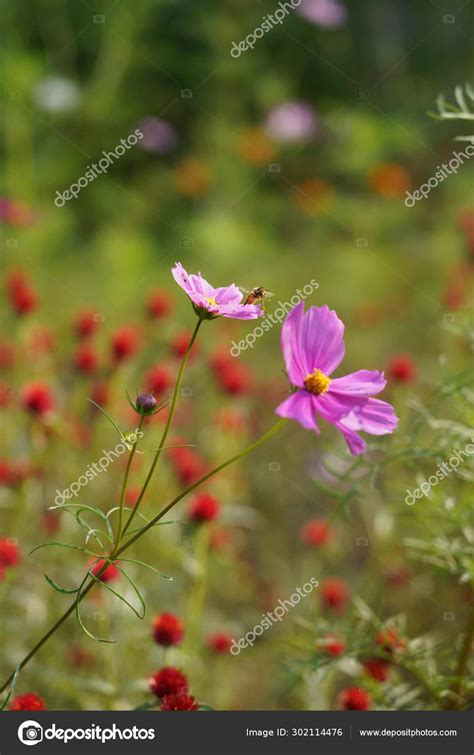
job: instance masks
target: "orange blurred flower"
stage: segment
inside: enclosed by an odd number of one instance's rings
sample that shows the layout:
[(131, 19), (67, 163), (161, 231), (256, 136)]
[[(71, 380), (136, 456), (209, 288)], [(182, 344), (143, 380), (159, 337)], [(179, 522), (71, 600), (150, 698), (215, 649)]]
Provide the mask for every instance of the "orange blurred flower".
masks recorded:
[(411, 189), (412, 184), (410, 175), (404, 167), (395, 163), (381, 163), (370, 172), (368, 177), (369, 183), (375, 192), (386, 198), (396, 198), (402, 196)]
[(207, 192), (214, 180), (214, 177), (210, 165), (205, 161), (193, 158), (185, 159), (175, 170), (173, 177), (175, 185), (180, 192), (188, 196), (198, 196)]
[(276, 156), (276, 147), (274, 143), (264, 130), (257, 127), (253, 127), (245, 130), (238, 139), (236, 150), (240, 157), (247, 162), (253, 165), (264, 165), (269, 163)]
[(334, 191), (330, 185), (325, 181), (320, 179), (309, 179), (295, 186), (295, 191), (294, 198), (296, 203), (303, 211), (312, 216), (319, 216), (327, 212), (333, 203), (334, 199)]

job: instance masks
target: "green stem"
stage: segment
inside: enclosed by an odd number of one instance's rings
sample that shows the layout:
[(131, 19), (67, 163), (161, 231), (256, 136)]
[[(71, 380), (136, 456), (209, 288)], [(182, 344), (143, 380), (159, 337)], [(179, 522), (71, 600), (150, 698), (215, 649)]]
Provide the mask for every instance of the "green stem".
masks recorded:
[(141, 436), (141, 432), (144, 421), (144, 415), (141, 415), (139, 426), (135, 434), (135, 440), (129, 455), (128, 461), (123, 481), (119, 507), (119, 511), (117, 532), (114, 549), (119, 548), (123, 535), (123, 518), (125, 498), (132, 462), (135, 455), (138, 443)]
[[(464, 680), (472, 650), (472, 646), (474, 638), (474, 608), (471, 613), (466, 631), (466, 636), (462, 645), (457, 665), (456, 674), (456, 681), (451, 685), (451, 690), (454, 694), (459, 695), (462, 693), (464, 686)], [(453, 704), (451, 700), (448, 707), (452, 707)]]
[[(262, 436), (249, 446), (209, 472), (175, 498), (152, 520), (116, 551), (115, 547), (108, 559), (112, 561), (127, 549), (169, 512), (171, 508), (197, 487), (234, 462), (242, 458), (268, 439), (288, 420), (281, 419)], [(94, 586), (108, 565), (108, 560), (91, 581), (87, 584), (74, 602), (53, 626), (39, 641), (17, 667), (18, 671), (22, 669), (36, 653), (74, 611), (77, 604), (81, 602)], [(1, 694), (14, 679), (16, 670), (6, 681), (0, 689)]]
[(139, 507), (151, 480), (160, 457), (168, 435), (174, 416), (179, 392), (185, 367), (189, 357), (190, 352), (195, 341), (200, 327), (203, 321), (202, 319), (198, 319), (196, 326), (181, 362), (174, 390), (167, 420), (160, 443), (149, 472), (138, 498), (122, 532), (122, 537), (127, 532)]
[(271, 437), (287, 420), (282, 418), (269, 430), (252, 444), (243, 450), (209, 472), (177, 496), (156, 516), (131, 538), (116, 552), (116, 556), (120, 555), (121, 553), (143, 535), (168, 513), (173, 507), (187, 495), (203, 483), (225, 468), (246, 455)]

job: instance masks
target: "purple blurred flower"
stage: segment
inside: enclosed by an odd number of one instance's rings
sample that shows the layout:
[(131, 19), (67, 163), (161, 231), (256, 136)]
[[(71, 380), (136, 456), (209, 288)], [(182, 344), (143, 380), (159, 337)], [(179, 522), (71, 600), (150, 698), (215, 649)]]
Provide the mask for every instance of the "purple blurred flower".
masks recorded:
[(328, 28), (336, 28), (344, 24), (347, 16), (347, 9), (337, 0), (303, 0), (295, 11), (307, 19), (321, 26)]
[(312, 307), (305, 314), (304, 303), (300, 302), (288, 315), (282, 327), (281, 339), (282, 349), (290, 382), (297, 388), (275, 411), (279, 416), (297, 420), (305, 428), (320, 432), (316, 422), (318, 415), (341, 431), (353, 455), (364, 453), (366, 442), (357, 434), (360, 430), (376, 436), (393, 432), (398, 421), (392, 406), (385, 402), (369, 397), (382, 391), (387, 383), (382, 372), (361, 370), (343, 377), (332, 379), (328, 378), (342, 361), (345, 351), (343, 338), (344, 326), (337, 314), (326, 306), (320, 308)]
[(263, 315), (262, 309), (255, 305), (242, 303), (243, 294), (235, 284), (228, 286), (217, 288), (212, 287), (201, 275), (188, 275), (181, 263), (177, 262), (172, 270), (173, 277), (178, 284), (186, 293), (191, 300), (199, 317), (209, 318), (221, 316), (236, 319), (255, 319)]
[(171, 151), (178, 145), (179, 141), (178, 135), (176, 129), (167, 121), (154, 117), (148, 117), (139, 122), (138, 125), (143, 134), (143, 138), (139, 143), (141, 147), (147, 151), (165, 154)]
[(272, 138), (278, 141), (293, 141), (307, 139), (315, 135), (317, 131), (317, 121), (312, 108), (309, 104), (303, 102), (293, 101), (287, 101), (272, 109), (267, 116), (266, 125), (267, 131)]

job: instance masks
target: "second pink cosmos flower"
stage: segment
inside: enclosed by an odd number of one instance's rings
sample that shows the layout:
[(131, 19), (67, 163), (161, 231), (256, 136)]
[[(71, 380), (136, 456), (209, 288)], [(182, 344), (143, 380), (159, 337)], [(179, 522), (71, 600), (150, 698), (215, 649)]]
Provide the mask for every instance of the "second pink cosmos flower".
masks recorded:
[(289, 313), (282, 327), (281, 342), (289, 380), (296, 389), (275, 411), (279, 416), (296, 420), (305, 428), (319, 432), (317, 421), (318, 416), (332, 424), (341, 431), (353, 456), (364, 452), (367, 445), (357, 432), (364, 431), (373, 435), (381, 435), (393, 432), (398, 422), (392, 405), (370, 397), (382, 391), (386, 385), (383, 373), (376, 371), (360, 370), (343, 377), (333, 379), (329, 377), (340, 364), (344, 356), (344, 325), (335, 312), (326, 307), (311, 307), (305, 314), (303, 301)]

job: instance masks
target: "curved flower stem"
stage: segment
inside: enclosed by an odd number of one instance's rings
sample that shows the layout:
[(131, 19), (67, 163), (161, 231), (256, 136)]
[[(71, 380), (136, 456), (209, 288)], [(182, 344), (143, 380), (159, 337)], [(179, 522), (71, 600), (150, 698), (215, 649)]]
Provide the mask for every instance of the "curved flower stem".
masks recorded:
[(132, 463), (141, 434), (144, 421), (144, 415), (141, 415), (140, 422), (137, 431), (135, 431), (135, 439), (131, 450), (129, 456), (123, 481), (119, 507), (119, 511), (117, 533), (115, 543), (115, 548), (119, 547), (123, 534), (123, 518), (125, 498), (129, 476)]
[(152, 477), (164, 446), (173, 420), (176, 407), (178, 394), (180, 389), (184, 371), (190, 352), (195, 341), (200, 327), (203, 321), (202, 319), (198, 319), (195, 329), (182, 359), (177, 378), (173, 394), (168, 416), (160, 443), (149, 472), (138, 498), (121, 534), (124, 535), (128, 530), (144, 496)]
[(113, 549), (107, 560), (95, 576), (83, 589), (69, 608), (47, 632), (21, 662), (14, 673), (8, 678), (0, 689), (0, 694), (11, 684), (17, 671), (21, 670), (73, 612), (77, 606), (99, 581), (102, 574), (108, 566), (110, 561), (115, 559), (127, 549), (160, 520), (181, 500), (200, 485), (231, 464), (242, 458), (275, 434), (287, 420), (282, 418), (262, 436), (242, 451), (216, 467), (190, 486), (171, 501), (160, 513), (120, 547)]

